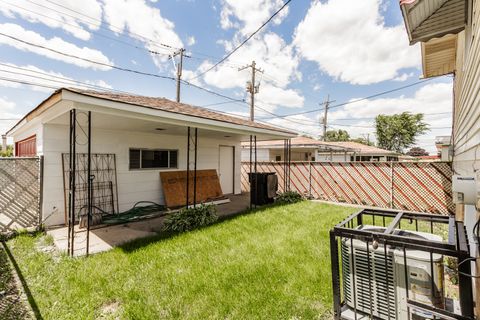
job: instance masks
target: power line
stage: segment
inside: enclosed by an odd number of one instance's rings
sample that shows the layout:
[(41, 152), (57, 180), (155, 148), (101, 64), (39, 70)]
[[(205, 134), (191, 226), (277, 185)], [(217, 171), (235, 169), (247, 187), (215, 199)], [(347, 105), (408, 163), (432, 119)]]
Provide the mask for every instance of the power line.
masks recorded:
[[(435, 78), (430, 78), (428, 79), (419, 81), (400, 87), (385, 91), (375, 94), (362, 98), (357, 99), (342, 103), (328, 107), (331, 109), (340, 107), (362, 101), (377, 97), (383, 95), (398, 91), (414, 86), (433, 80)], [(324, 108), (320, 109), (312, 110), (301, 112), (284, 115), (279, 115), (279, 117), (287, 117), (297, 115), (305, 114), (322, 111), (323, 109)]]
[(254, 36), (271, 21), (275, 18), (275, 16), (279, 14), (292, 0), (287, 0), (271, 17), (258, 28), (243, 41), (236, 47), (222, 58), (222, 59), (206, 70), (190, 79), (189, 78), (190, 81), (194, 79), (198, 78), (202, 76), (215, 68), (226, 60), (234, 53), (239, 49)]
[[(55, 90), (60, 88), (63, 86), (57, 86), (25, 80), (20, 80), (11, 78), (1, 77), (0, 75), (0, 80), (9, 82), (22, 84), (25, 85), (41, 87)], [(88, 84), (83, 82), (75, 81), (85, 86), (90, 86), (96, 89), (99, 89), (119, 92), (125, 94), (129, 94), (134, 95), (133, 93), (102, 87), (97, 86)], [(203, 108), (215, 112), (245, 118), (236, 114), (231, 113), (207, 108)], [(37, 79), (46, 79), (41, 77), (31, 75), (32, 78)], [(48, 79), (51, 81), (63, 84), (62, 82)], [(0, 119), (1, 120), (19, 120), (17, 119)], [(0, 72), (2, 71), (4, 70), (0, 70)], [(210, 92), (212, 91), (207, 91)]]
[[(104, 91), (108, 91), (120, 93), (125, 94), (131, 94), (131, 93), (106, 87), (67, 78), (53, 75), (46, 73), (34, 70), (30, 70), (30, 69), (13, 66), (8, 65), (0, 62), (0, 65), (9, 67), (14, 69), (21, 70), (38, 74), (45, 75), (47, 76), (47, 78), (34, 75), (26, 73), (12, 71), (10, 70), (0, 69), (0, 72), (10, 73), (10, 74), (26, 76), (27, 77), (58, 83), (66, 85), (78, 85), (82, 86), (86, 88), (96, 89), (96, 90), (100, 89)], [(54, 80), (59, 79), (61, 80)]]
[(110, 68), (133, 73), (159, 78), (171, 80), (175, 80), (175, 78), (168, 76), (159, 75), (127, 68), (117, 66), (110, 64), (92, 60), (87, 58), (83, 58), (72, 54), (64, 53), (60, 51), (41, 45), (36, 44), (26, 41), (10, 35), (5, 34), (0, 32), (0, 35), (11, 39), (28, 45), (46, 50), (65, 56), (76, 59), (85, 61), (90, 63), (108, 67)]
[[(100, 23), (100, 28), (112, 31), (107, 28), (102, 27), (102, 23), (104, 23), (101, 19), (97, 19), (87, 15), (81, 12), (64, 5), (58, 3), (50, 0), (44, 0), (56, 6), (61, 7), (67, 10), (75, 13), (79, 15), (87, 18), (93, 21)], [(134, 32), (133, 33), (130, 29), (129, 33), (149, 42), (168, 49), (173, 50), (178, 50), (179, 48), (163, 43), (154, 40)], [(51, 10), (60, 14), (66, 15), (84, 22), (87, 20), (81, 18), (77, 16), (72, 15), (62, 11), (57, 10), (48, 6), (43, 5), (30, 0), (26, 0), (29, 2), (43, 8)], [(118, 30), (118, 31), (123, 33), (124, 29), (113, 25), (107, 22), (105, 22), (109, 26), (114, 29)], [(87, 23), (91, 23), (93, 22), (85, 22)]]
[[(39, 16), (64, 24), (68, 25), (81, 30), (85, 31), (85, 29), (78, 25), (66, 22), (67, 21), (57, 19), (35, 11), (13, 4), (7, 2), (2, 0), (0, 2), (4, 3), (8, 5), (31, 13), (35, 15)], [(96, 32), (92, 30), (87, 31), (99, 36), (131, 47), (154, 54), (159, 55), (163, 55), (167, 56), (169, 53), (163, 53), (152, 50), (146, 49), (125, 41)], [(56, 11), (52, 9), (52, 11), (59, 12), (57, 13), (63, 14), (62, 12)], [(38, 4), (37, 5), (45, 8), (49, 8)]]

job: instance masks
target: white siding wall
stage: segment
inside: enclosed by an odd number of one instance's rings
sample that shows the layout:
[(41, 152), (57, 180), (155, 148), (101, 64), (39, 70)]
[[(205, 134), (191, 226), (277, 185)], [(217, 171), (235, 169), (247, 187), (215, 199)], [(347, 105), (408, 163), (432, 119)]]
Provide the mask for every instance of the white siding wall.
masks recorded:
[(454, 87), (455, 106), (454, 115), (454, 168), (457, 173), (464, 175), (473, 175), (474, 168), (478, 170), (479, 164), (474, 165), (478, 158), (480, 143), (480, 95), (478, 94), (480, 87), (480, 1), (473, 1), (475, 7), (473, 11), (472, 22), (467, 28), (466, 32), (461, 32), (458, 36), (456, 69)]
[[(257, 149), (257, 161), (271, 161), (269, 154), (269, 150), (267, 149)], [(241, 155), (241, 157), (242, 161), (246, 161), (246, 162), (250, 161), (250, 150), (247, 148), (242, 148)], [(254, 155), (252, 152), (252, 162), (254, 159)]]
[[(124, 211), (132, 207), (137, 201), (144, 200), (163, 203), (163, 195), (160, 181), (159, 170), (129, 170), (128, 166), (129, 148), (155, 148), (178, 149), (179, 169), (165, 169), (169, 170), (186, 170), (186, 137), (159, 133), (153, 134), (92, 129), (92, 153), (112, 153), (116, 155), (116, 161), (119, 207), (120, 211)], [(43, 211), (44, 217), (51, 215), (46, 222), (47, 225), (64, 224), (64, 198), (61, 154), (69, 151), (68, 127), (56, 125), (44, 125), (44, 133), (43, 137), (44, 147), (44, 188)], [(235, 193), (240, 193), (240, 142), (224, 138), (204, 138), (199, 136), (198, 147), (198, 169), (218, 169), (219, 161), (219, 145), (228, 145), (235, 146)], [(86, 152), (86, 147), (78, 146), (77, 152)]]

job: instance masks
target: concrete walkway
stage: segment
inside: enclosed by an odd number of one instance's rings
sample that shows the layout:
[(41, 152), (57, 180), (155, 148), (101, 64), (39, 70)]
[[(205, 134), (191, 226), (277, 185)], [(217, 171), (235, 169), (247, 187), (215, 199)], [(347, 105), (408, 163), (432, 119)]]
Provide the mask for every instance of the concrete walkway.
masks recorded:
[[(131, 222), (115, 225), (104, 225), (96, 226), (90, 231), (89, 248), (90, 254), (106, 251), (130, 241), (155, 235), (162, 231), (165, 216), (160, 215), (149, 218), (142, 219), (138, 221)], [(223, 204), (217, 205), (217, 213), (220, 218), (232, 216), (246, 210), (249, 206), (249, 194), (227, 196), (231, 202)], [(46, 233), (52, 236), (56, 247), (61, 251), (66, 252), (68, 246), (67, 227), (58, 228), (49, 230)], [(77, 225), (75, 228), (74, 256), (81, 256), (86, 254), (86, 236), (87, 234), (85, 229), (79, 229)]]

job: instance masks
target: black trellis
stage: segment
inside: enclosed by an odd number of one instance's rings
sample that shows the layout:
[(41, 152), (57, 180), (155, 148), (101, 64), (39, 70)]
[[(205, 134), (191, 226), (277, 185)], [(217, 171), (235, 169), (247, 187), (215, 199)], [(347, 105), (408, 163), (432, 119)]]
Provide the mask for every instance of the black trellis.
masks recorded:
[[(79, 218), (82, 210), (84, 209), (86, 213), (86, 254), (88, 257), (89, 251), (90, 227), (92, 216), (93, 201), (92, 201), (94, 189), (93, 184), (94, 176), (91, 169), (91, 111), (85, 112), (78, 112), (75, 108), (70, 111), (70, 119), (69, 138), (70, 146), (67, 160), (69, 165), (68, 168), (68, 195), (67, 238), (68, 242), (67, 249), (70, 256), (74, 256), (75, 234), (75, 227), (77, 218)], [(87, 149), (86, 155), (77, 154), (77, 146), (83, 147)], [(85, 122), (81, 123), (78, 118), (79, 115), (86, 116)], [(82, 170), (78, 170), (78, 166), (83, 164), (86, 169)], [(87, 194), (84, 198), (77, 196)], [(65, 165), (65, 154), (62, 158)], [(81, 205), (80, 210), (77, 205)]]

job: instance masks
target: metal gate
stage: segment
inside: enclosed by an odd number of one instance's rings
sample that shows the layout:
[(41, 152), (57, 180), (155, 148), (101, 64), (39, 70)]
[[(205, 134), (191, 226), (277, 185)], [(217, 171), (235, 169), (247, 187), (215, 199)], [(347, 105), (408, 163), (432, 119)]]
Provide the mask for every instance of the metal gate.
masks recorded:
[(41, 209), (42, 177), (43, 157), (12, 157), (10, 158), (0, 158), (0, 233), (10, 232), (15, 230), (36, 227), (41, 224)]

